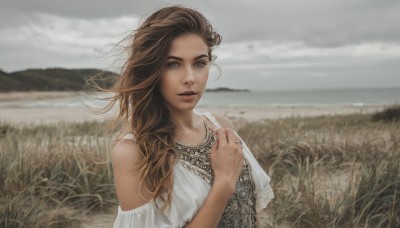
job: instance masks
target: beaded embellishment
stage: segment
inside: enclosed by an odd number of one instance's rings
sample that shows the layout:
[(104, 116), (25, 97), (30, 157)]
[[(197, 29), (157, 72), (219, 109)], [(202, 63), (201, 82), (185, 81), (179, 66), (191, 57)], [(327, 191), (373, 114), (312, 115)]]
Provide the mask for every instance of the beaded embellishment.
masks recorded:
[[(244, 164), (237, 183), (235, 191), (224, 210), (222, 217), (218, 225), (219, 228), (231, 227), (235, 228), (238, 227), (256, 227), (256, 212), (255, 207), (256, 203), (255, 188), (254, 182), (252, 178), (250, 165), (248, 161), (244, 158)], [(187, 145), (177, 142), (175, 144), (175, 150), (178, 156), (178, 159), (182, 166), (199, 176), (206, 182), (212, 185), (214, 174), (211, 167), (210, 158), (211, 147), (218, 137), (210, 130), (206, 124), (206, 138), (202, 143), (195, 145)]]

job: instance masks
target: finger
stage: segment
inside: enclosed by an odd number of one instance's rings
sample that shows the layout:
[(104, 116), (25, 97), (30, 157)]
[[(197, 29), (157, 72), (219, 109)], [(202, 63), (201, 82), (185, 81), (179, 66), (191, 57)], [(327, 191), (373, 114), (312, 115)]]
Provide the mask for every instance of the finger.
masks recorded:
[(236, 142), (236, 138), (233, 130), (228, 128), (224, 131), (226, 131), (228, 142), (228, 144), (235, 144)]
[(225, 130), (223, 128), (219, 128), (221, 129), (218, 129), (217, 133), (218, 133), (219, 146), (222, 146), (227, 144), (227, 138)]

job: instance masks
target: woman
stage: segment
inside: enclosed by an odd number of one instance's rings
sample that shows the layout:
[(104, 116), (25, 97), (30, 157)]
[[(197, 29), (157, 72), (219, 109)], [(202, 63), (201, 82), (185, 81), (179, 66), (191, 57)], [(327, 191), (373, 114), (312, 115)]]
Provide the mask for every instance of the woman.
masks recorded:
[(203, 15), (192, 9), (176, 6), (161, 9), (149, 16), (135, 32), (130, 49), (131, 53), (122, 74), (113, 90), (116, 94), (111, 103), (119, 102), (119, 113), (115, 122), (124, 124), (127, 134), (116, 145), (112, 153), (115, 184), (118, 199), (120, 204), (114, 227), (255, 227), (256, 213), (266, 207), (273, 194), (269, 184), (270, 179), (261, 168), (239, 136), (234, 132), (232, 123), (226, 118), (208, 113), (198, 113), (193, 110), (205, 91), (210, 65), (214, 59), (211, 48), (221, 43), (221, 36), (215, 32)]

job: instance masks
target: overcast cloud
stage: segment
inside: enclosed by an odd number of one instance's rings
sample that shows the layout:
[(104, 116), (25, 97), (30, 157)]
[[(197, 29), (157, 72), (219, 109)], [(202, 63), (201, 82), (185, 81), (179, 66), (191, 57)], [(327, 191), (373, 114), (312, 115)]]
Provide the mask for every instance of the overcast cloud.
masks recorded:
[[(400, 87), (400, 13), (400, 0), (305, 0), (209, 1), (156, 1), (118, 0), (114, 1), (96, 0), (69, 1), (53, 0), (0, 0), (0, 68), (8, 72), (30, 68), (62, 67), (71, 68), (82, 68), (93, 67), (118, 71), (123, 55), (118, 55), (118, 49), (112, 49), (116, 43), (135, 29), (144, 18), (155, 9), (168, 5), (181, 4), (197, 9), (205, 15), (223, 37), (222, 46), (216, 49), (217, 63), (222, 69), (222, 77), (215, 82), (211, 80), (208, 87), (226, 86), (259, 90), (341, 87)], [(211, 79), (217, 77), (218, 71), (213, 69)]]

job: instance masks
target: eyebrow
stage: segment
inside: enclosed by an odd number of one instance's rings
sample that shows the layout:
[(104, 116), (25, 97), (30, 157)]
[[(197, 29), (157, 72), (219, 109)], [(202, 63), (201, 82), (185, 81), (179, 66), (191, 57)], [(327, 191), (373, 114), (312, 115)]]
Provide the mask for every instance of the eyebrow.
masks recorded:
[[(175, 56), (168, 56), (167, 59), (173, 59), (181, 61), (183, 61), (183, 59)], [(196, 60), (200, 59), (204, 57), (207, 57), (208, 59), (208, 55), (204, 54), (203, 54), (201, 55), (200, 55), (194, 58), (194, 60)]]

